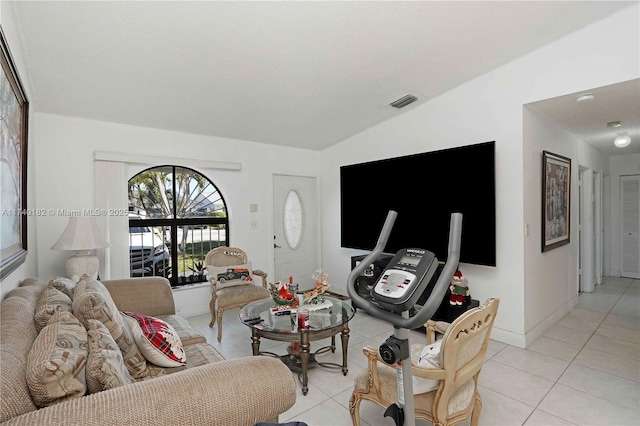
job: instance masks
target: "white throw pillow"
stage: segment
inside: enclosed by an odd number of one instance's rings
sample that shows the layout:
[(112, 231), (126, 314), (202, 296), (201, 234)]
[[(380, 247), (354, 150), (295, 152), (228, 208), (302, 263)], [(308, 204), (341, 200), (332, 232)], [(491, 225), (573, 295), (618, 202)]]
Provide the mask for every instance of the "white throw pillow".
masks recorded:
[[(413, 362), (423, 368), (441, 368), (440, 355), (441, 340), (439, 340), (434, 343), (426, 346), (422, 350), (418, 358), (418, 359)], [(422, 378), (422, 377), (413, 376), (413, 394), (418, 394), (430, 392), (438, 388), (440, 381), (438, 380)]]
[(253, 282), (252, 275), (252, 269), (251, 262), (247, 262), (246, 264), (226, 266), (221, 266), (223, 267), (209, 265), (207, 268), (210, 279), (216, 281), (216, 288), (219, 289)]

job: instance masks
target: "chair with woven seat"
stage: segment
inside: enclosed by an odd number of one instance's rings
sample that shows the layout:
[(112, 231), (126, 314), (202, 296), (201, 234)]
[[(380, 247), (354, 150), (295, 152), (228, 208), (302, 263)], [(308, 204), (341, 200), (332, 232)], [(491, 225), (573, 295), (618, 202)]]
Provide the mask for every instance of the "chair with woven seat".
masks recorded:
[[(417, 377), (435, 380), (437, 388), (431, 391), (414, 395), (415, 417), (427, 420), (434, 425), (451, 425), (471, 417), (471, 425), (477, 425), (482, 407), (482, 401), (477, 387), (478, 379), (485, 357), (491, 330), (497, 313), (499, 299), (487, 299), (483, 305), (465, 312), (451, 324), (429, 320), (425, 325), (427, 333), (427, 345), (434, 343), (437, 333), (443, 333), (439, 356), (440, 368), (425, 368), (417, 365), (412, 356), (412, 374)], [(384, 408), (397, 402), (397, 381), (395, 368), (384, 363), (376, 348), (366, 347), (362, 350), (368, 358), (368, 370), (355, 379), (354, 388), (349, 404), (353, 425), (360, 425), (359, 409), (362, 400), (371, 401)]]
[[(266, 273), (260, 270), (253, 270), (245, 252), (238, 248), (222, 246), (209, 251), (205, 258), (209, 280), (211, 284), (212, 297), (210, 303), (211, 319), (210, 328), (218, 321), (218, 330), (217, 339), (219, 343), (222, 338), (222, 318), (225, 310), (242, 307), (251, 302), (265, 298), (271, 297), (267, 286)], [(260, 284), (255, 282), (254, 277), (260, 277)]]

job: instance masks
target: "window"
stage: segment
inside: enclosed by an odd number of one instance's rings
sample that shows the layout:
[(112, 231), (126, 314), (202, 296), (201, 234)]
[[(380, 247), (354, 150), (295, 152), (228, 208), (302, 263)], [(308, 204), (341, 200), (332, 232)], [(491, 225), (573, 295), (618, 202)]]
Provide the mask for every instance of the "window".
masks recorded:
[(303, 212), (300, 197), (296, 191), (292, 190), (287, 196), (284, 205), (284, 231), (287, 242), (290, 248), (294, 250), (298, 248), (302, 238), (303, 222)]
[(210, 249), (223, 245), (229, 245), (228, 221), (226, 205), (222, 196), (214, 184), (203, 175), (191, 169), (177, 166), (161, 166), (148, 169), (131, 178), (128, 183), (129, 211), (129, 237), (130, 273), (131, 277), (152, 276), (163, 276), (169, 279), (172, 286), (176, 286), (206, 281), (207, 273), (204, 258)]

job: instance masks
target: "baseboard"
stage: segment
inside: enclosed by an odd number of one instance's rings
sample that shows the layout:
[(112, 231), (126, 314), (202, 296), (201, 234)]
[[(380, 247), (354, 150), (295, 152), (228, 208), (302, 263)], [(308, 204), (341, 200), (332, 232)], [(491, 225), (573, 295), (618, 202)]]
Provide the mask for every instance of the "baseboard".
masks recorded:
[(525, 349), (528, 347), (551, 327), (570, 312), (578, 303), (578, 299), (577, 296), (565, 304), (555, 312), (523, 335), (507, 330), (499, 328), (494, 325), (491, 334), (491, 339), (503, 343), (520, 348)]
[(521, 348), (525, 349), (525, 336), (505, 329), (498, 328), (494, 325), (491, 331), (491, 339), (502, 343)]
[(578, 298), (577, 295), (567, 302), (553, 313), (553, 314), (547, 317), (541, 322), (525, 333), (525, 344), (524, 348), (528, 347), (547, 331), (551, 327), (570, 312), (578, 303)]

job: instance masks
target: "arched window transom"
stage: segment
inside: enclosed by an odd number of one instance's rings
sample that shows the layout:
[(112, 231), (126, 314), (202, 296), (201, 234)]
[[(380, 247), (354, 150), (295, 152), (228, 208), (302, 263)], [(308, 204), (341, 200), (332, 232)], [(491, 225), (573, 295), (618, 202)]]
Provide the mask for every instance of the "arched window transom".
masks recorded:
[(223, 245), (228, 245), (228, 221), (226, 204), (219, 190), (208, 178), (196, 171), (185, 167), (168, 165), (150, 168), (135, 175), (128, 181), (130, 270), (131, 276), (166, 276), (173, 286), (205, 281), (207, 274), (203, 259), (210, 249)]

